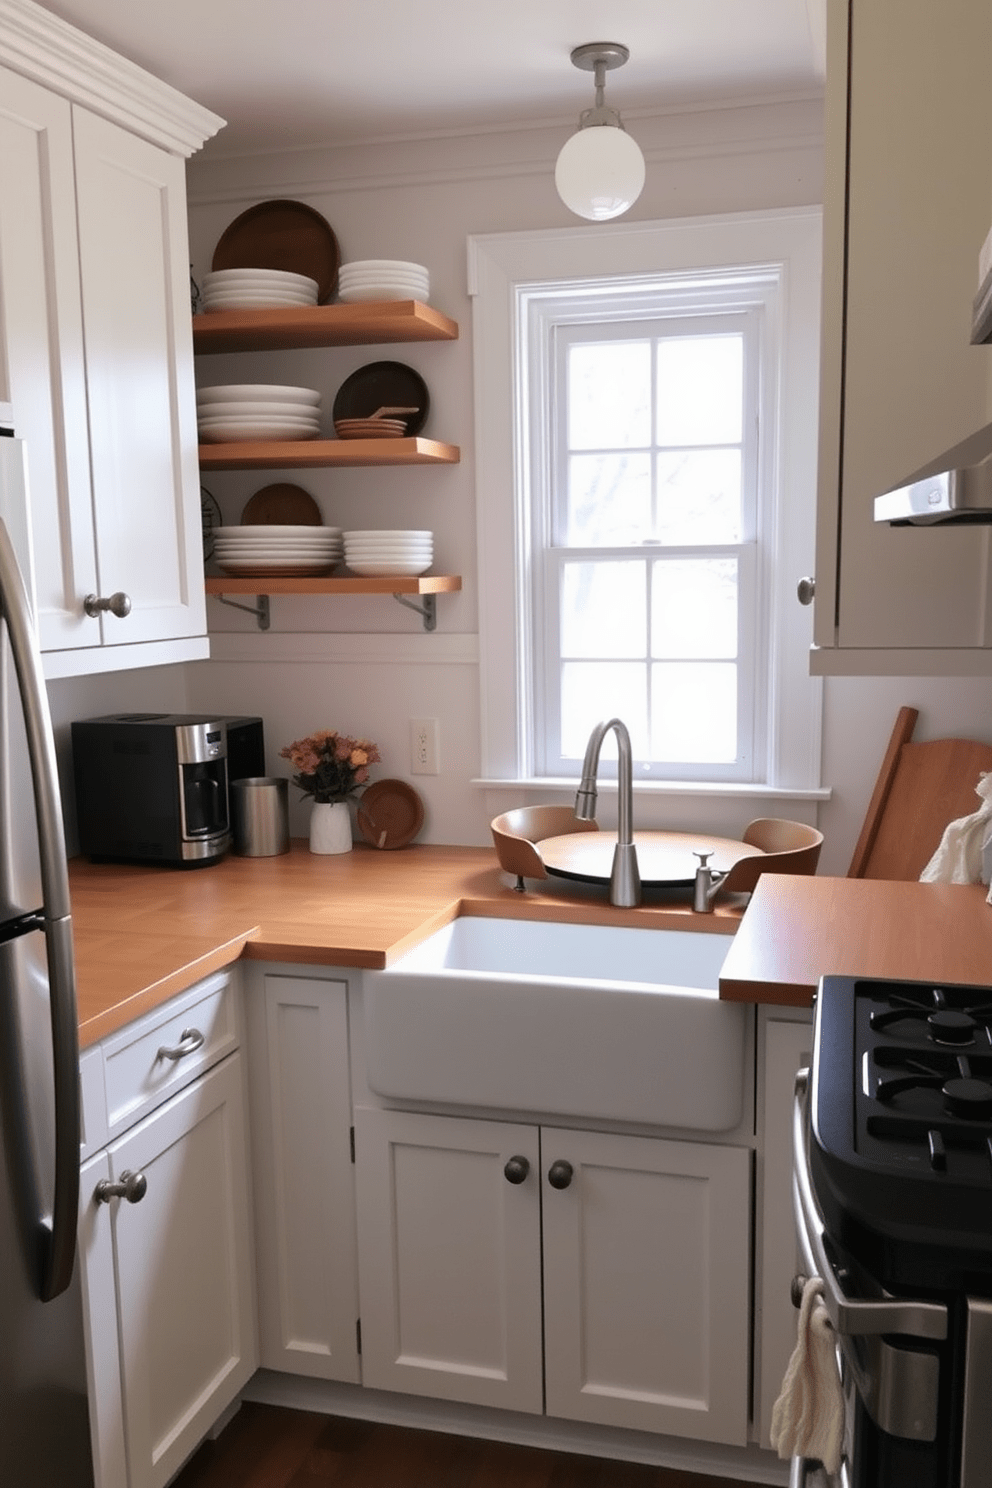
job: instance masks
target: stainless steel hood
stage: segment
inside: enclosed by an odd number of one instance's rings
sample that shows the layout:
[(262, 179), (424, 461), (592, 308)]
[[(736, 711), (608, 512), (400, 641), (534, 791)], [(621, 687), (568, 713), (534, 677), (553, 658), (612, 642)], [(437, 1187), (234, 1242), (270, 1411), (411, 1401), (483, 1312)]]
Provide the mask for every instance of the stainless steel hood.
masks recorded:
[(992, 423), (983, 428), (910, 476), (896, 488), (874, 499), (874, 521), (896, 525), (930, 525), (947, 522), (992, 524)]

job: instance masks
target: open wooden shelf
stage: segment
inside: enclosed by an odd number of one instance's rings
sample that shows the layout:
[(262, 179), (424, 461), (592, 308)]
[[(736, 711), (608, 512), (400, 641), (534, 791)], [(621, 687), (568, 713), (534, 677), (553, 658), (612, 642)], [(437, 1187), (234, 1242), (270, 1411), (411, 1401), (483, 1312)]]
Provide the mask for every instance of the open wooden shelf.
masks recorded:
[(339, 467), (457, 464), (460, 460), (459, 446), (421, 437), (362, 440), (250, 441), (199, 445), (199, 462), (201, 471), (214, 470)]
[(461, 576), (426, 575), (417, 577), (244, 577), (208, 576), (205, 581), (206, 593), (215, 595), (300, 594), (314, 595), (357, 594), (400, 594), (425, 595), (460, 591), (462, 584)]
[(433, 307), (411, 300), (204, 313), (193, 317), (193, 341), (195, 354), (426, 341), (450, 341), (458, 338), (459, 330), (457, 323)]

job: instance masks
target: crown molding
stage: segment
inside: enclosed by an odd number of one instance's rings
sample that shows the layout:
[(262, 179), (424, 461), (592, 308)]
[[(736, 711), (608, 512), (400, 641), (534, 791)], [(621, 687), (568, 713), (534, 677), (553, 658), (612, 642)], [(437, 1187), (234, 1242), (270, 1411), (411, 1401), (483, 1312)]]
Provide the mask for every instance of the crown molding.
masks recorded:
[(223, 126), (224, 120), (30, 0), (0, 0), (0, 63), (174, 153), (188, 158)]

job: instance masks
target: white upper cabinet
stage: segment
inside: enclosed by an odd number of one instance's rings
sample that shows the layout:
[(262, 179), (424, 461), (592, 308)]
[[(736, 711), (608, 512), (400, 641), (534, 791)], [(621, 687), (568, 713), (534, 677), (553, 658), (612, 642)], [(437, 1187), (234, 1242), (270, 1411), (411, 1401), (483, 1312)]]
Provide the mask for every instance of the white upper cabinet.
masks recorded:
[[(27, 442), (38, 622), (49, 677), (186, 659), (207, 654), (190, 310), (184, 157), (222, 122), (25, 0), (0, 0), (0, 145), (3, 187), (0, 197), (0, 400), (13, 403), (16, 433)], [(85, 602), (127, 595), (126, 617)]]
[(970, 345), (972, 305), (978, 286), (978, 255), (992, 222), (992, 94), (985, 75), (992, 42), (992, 7), (969, 0), (841, 0), (829, 7), (823, 342), (814, 671), (832, 673), (953, 674), (992, 670), (988, 575), (990, 532), (985, 527), (895, 528), (874, 523), (873, 499), (992, 419), (992, 347)]

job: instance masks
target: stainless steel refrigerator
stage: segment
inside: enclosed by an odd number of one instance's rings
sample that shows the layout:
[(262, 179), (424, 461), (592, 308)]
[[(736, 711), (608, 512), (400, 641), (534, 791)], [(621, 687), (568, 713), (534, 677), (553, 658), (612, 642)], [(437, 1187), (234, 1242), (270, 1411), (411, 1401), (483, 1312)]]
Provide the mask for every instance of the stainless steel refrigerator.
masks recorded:
[(79, 1096), (77, 1024), (68, 879), (52, 729), (35, 633), (31, 579), (25, 446), (0, 428), (0, 1485), (21, 1488), (93, 1488), (79, 1273), (75, 1258), (79, 1175)]

